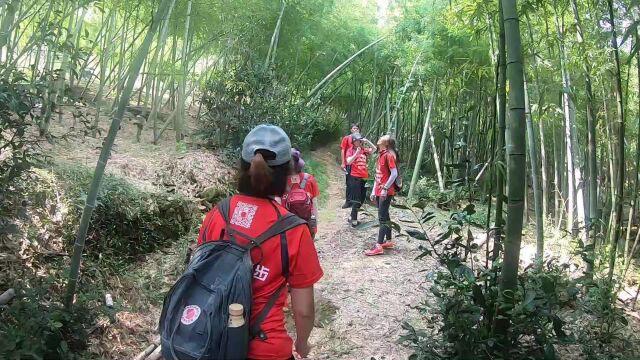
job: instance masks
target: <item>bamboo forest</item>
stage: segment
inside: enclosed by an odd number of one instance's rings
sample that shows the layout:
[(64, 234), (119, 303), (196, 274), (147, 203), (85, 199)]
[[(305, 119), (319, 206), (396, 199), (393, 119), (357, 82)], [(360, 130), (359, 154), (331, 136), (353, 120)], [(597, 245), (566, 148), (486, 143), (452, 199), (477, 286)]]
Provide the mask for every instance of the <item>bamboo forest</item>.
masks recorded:
[(351, 359), (355, 360), (640, 359), (640, 0), (0, 0), (0, 359)]

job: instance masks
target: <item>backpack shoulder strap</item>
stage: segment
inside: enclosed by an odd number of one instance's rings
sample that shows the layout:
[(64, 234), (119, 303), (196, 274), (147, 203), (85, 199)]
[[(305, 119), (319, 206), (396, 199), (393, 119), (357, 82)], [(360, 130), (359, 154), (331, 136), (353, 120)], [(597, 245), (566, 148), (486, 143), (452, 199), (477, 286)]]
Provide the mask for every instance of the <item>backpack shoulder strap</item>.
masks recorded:
[(254, 240), (253, 246), (259, 246), (266, 241), (271, 238), (279, 234), (283, 234), (287, 231), (299, 225), (307, 223), (306, 221), (291, 213), (287, 213), (286, 215), (279, 217), (277, 221), (270, 227), (264, 232)]
[(268, 229), (255, 240), (253, 246), (258, 246), (268, 239), (280, 234), (281, 261), (282, 263), (282, 274), (285, 278), (285, 282), (276, 291), (269, 299), (262, 311), (258, 315), (256, 319), (250, 328), (250, 334), (251, 338), (257, 337), (264, 341), (268, 338), (261, 328), (261, 324), (266, 318), (280, 296), (285, 287), (287, 286), (289, 273), (289, 259), (288, 244), (286, 235), (286, 231), (302, 224), (306, 224), (306, 221), (291, 213), (287, 213), (283, 217), (278, 209), (274, 204), (274, 209), (279, 219)]
[(310, 174), (306, 173), (304, 173), (303, 179), (301, 183), (300, 184), (300, 188), (304, 190), (305, 187), (310, 177)]
[[(226, 198), (219, 202), (216, 206), (225, 223), (224, 233), (225, 231), (229, 237), (230, 242), (235, 243), (233, 244), (239, 245), (236, 240), (234, 234), (239, 233), (241, 236), (247, 238), (250, 242), (253, 238), (246, 236), (246, 235), (232, 229), (230, 225), (229, 219), (230, 213), (231, 196)], [(221, 239), (223, 238), (221, 233)]]
[(226, 197), (218, 203), (216, 207), (217, 207), (218, 211), (221, 215), (226, 223), (228, 224), (229, 220), (230, 205), (231, 201), (231, 197)]

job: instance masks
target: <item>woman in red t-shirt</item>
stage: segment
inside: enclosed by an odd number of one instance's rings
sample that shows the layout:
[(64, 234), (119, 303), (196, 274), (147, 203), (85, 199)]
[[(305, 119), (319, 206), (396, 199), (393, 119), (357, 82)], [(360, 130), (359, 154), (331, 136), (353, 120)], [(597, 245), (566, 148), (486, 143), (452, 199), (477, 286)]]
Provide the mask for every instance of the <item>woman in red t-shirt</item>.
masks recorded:
[(342, 207), (344, 209), (350, 207), (349, 196), (350, 173), (351, 167), (347, 163), (346, 158), (346, 154), (348, 150), (352, 147), (352, 139), (351, 135), (360, 131), (360, 126), (356, 123), (351, 123), (350, 134), (343, 137), (340, 145), (341, 149), (341, 167), (345, 175), (345, 202)]
[(292, 148), (291, 152), (292, 162), (292, 174), (287, 179), (287, 192), (283, 197), (283, 203), (286, 202), (286, 197), (288, 192), (301, 186), (306, 174), (307, 178), (304, 189), (312, 201), (312, 217), (308, 222), (314, 239), (317, 232), (318, 206), (318, 198), (320, 195), (319, 187), (315, 178), (312, 174), (306, 173), (304, 171), (305, 161), (303, 160), (301, 152), (296, 148)]
[[(346, 152), (346, 162), (351, 168), (348, 195), (349, 193), (349, 201), (352, 209), (350, 219), (352, 228), (358, 225), (358, 220), (357, 215), (358, 211), (366, 199), (366, 190), (365, 186), (368, 175), (368, 158), (373, 152), (375, 145), (368, 140), (363, 138), (360, 133), (352, 133), (352, 147)], [(370, 146), (369, 148), (363, 147), (363, 142)]]
[(377, 143), (379, 152), (376, 168), (376, 175), (374, 189), (371, 195), (371, 200), (376, 201), (378, 208), (378, 216), (380, 224), (378, 237), (376, 245), (371, 249), (365, 252), (366, 255), (371, 256), (384, 254), (384, 249), (394, 248), (394, 244), (391, 241), (392, 233), (390, 225), (390, 217), (389, 210), (392, 198), (396, 194), (395, 181), (398, 175), (397, 163), (398, 161), (398, 154), (395, 144), (395, 140), (389, 135), (385, 135), (380, 138)]
[[(223, 219), (216, 207), (208, 213), (203, 223), (198, 241), (199, 245), (206, 239), (219, 239), (225, 232), (226, 225), (237, 231), (235, 236), (239, 242), (249, 242), (238, 235), (242, 233), (255, 239), (277, 221), (278, 214), (285, 215), (288, 211), (273, 199), (284, 194), (291, 167), (291, 146), (289, 138), (280, 127), (269, 125), (259, 125), (244, 138), (237, 189), (239, 194), (231, 197), (228, 225)], [(295, 350), (300, 356), (306, 357), (311, 349), (308, 340), (314, 325), (314, 285), (323, 275), (316, 250), (308, 226), (301, 225), (286, 231), (289, 259), (289, 274), (287, 279), (283, 276), (279, 236), (267, 240), (261, 246), (252, 249), (251, 256), (254, 266), (252, 289), (253, 299), (249, 324), (255, 322), (257, 316), (266, 306), (268, 301), (286, 282), (289, 286), (296, 331)], [(256, 338), (250, 341), (248, 358), (259, 360), (278, 360), (293, 359), (293, 341), (289, 336), (285, 327), (285, 316), (283, 311), (289, 291), (284, 290), (280, 295), (264, 320), (261, 324), (261, 329), (267, 339)]]

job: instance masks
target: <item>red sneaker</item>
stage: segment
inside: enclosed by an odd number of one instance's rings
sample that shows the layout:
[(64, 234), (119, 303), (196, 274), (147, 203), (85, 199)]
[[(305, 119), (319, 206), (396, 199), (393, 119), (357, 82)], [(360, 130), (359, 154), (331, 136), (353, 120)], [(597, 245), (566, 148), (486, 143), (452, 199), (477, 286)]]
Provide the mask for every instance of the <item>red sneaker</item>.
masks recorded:
[(395, 243), (394, 243), (390, 241), (386, 241), (380, 246), (384, 249), (391, 249), (395, 247)]
[(366, 256), (371, 256), (382, 255), (384, 254), (384, 250), (381, 244), (375, 244), (377, 245), (373, 248), (364, 252)]

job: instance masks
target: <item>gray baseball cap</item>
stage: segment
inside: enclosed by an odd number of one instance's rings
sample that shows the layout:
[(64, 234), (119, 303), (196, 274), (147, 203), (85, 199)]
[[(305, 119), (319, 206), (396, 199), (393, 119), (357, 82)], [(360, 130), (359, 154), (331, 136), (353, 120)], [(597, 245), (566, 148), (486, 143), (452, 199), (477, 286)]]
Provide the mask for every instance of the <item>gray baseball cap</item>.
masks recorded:
[(351, 136), (353, 141), (363, 140), (363, 136), (359, 133), (353, 133)]
[(263, 124), (257, 126), (248, 133), (244, 140), (242, 148), (242, 159), (247, 162), (251, 162), (255, 155), (256, 151), (261, 150), (266, 150), (272, 152), (276, 155), (275, 159), (266, 161), (269, 166), (276, 166), (284, 164), (291, 160), (291, 143), (287, 134), (280, 127), (273, 125)]

